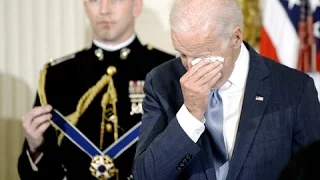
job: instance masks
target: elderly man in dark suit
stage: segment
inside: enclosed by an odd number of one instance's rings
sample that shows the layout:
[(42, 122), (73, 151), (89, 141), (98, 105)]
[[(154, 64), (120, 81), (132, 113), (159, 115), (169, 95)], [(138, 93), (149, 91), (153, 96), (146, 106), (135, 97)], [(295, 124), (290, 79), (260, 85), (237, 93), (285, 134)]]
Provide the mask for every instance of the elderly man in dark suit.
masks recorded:
[(242, 30), (242, 13), (235, 0), (180, 0), (175, 3), (170, 16), (173, 46), (182, 56), (157, 67), (148, 74), (145, 84), (145, 91), (146, 95), (143, 105), (144, 113), (142, 119), (141, 133), (137, 148), (133, 171), (134, 179), (145, 180), (149, 179), (158, 180), (180, 179), (199, 180), (226, 180), (273, 180), (278, 177), (283, 167), (291, 157), (293, 153), (310, 143), (320, 138), (320, 106), (313, 80), (307, 75), (279, 64), (258, 54), (250, 45), (243, 41)]

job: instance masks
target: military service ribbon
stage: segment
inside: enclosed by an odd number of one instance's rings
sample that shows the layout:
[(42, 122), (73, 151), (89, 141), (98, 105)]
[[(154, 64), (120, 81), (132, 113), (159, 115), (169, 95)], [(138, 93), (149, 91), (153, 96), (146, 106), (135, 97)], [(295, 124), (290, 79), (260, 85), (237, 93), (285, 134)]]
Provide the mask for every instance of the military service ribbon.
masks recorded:
[(138, 123), (116, 141), (112, 144), (105, 150), (103, 152), (98, 148), (82, 133), (73, 125), (69, 121), (65, 119), (63, 115), (56, 110), (52, 110), (52, 118), (51, 123), (63, 132), (67, 138), (88, 155), (92, 158), (91, 167), (90, 165), (90, 170), (93, 176), (100, 180), (106, 180), (116, 175), (118, 171), (114, 165), (113, 160), (123, 153), (124, 151), (130, 147), (138, 140), (141, 126), (141, 122)]
[(131, 103), (131, 110), (130, 115), (139, 114), (143, 114), (143, 112), (142, 103), (145, 96), (144, 89), (144, 83), (146, 83), (142, 80), (132, 81), (133, 80), (129, 81), (129, 96)]

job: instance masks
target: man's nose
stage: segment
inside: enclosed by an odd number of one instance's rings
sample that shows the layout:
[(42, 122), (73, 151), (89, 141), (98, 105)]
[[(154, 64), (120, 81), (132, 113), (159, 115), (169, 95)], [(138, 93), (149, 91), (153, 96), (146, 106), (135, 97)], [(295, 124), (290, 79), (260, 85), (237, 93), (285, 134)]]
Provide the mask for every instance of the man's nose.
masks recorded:
[(111, 14), (112, 12), (112, 7), (113, 3), (112, 1), (114, 0), (101, 0), (100, 7), (100, 14), (104, 14), (103, 15), (107, 14)]

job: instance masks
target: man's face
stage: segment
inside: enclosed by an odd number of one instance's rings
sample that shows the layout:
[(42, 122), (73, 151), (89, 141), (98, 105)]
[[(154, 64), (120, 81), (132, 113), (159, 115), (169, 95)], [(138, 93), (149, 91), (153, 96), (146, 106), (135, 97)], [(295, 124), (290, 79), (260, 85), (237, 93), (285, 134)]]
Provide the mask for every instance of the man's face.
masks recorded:
[(229, 39), (222, 41), (223, 39), (218, 37), (214, 32), (207, 31), (200, 29), (187, 32), (181, 32), (177, 33), (172, 30), (171, 36), (172, 34), (172, 40), (174, 48), (179, 52), (181, 59), (182, 63), (188, 71), (191, 67), (191, 61), (196, 58), (200, 57), (219, 56), (224, 57), (223, 68), (221, 71), (222, 75), (221, 79), (217, 83), (216, 87), (220, 87), (227, 81), (233, 70), (236, 59), (236, 54), (235, 50), (232, 45), (231, 35)]
[(87, 15), (90, 20), (92, 26), (94, 39), (104, 42), (115, 44), (119, 43), (124, 41), (132, 35), (134, 31), (134, 21), (136, 17), (140, 14), (142, 6), (142, 0), (86, 0), (84, 2)]

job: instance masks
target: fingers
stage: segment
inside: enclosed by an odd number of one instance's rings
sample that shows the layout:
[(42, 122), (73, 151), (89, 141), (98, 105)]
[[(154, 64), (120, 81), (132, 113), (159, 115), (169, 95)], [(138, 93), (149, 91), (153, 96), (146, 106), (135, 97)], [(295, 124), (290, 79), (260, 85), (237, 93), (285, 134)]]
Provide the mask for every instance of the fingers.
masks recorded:
[[(215, 70), (216, 70), (215, 72), (219, 71), (222, 69), (220, 68), (219, 70), (219, 67), (223, 66), (220, 64), (222, 63), (216, 62), (214, 63), (209, 63), (209, 64), (198, 69), (196, 73), (190, 78), (193, 82), (198, 83), (199, 83), (199, 79), (200, 80), (204, 77), (209, 75), (209, 73)], [(217, 74), (216, 72), (214, 75)]]
[(50, 113), (52, 109), (53, 108), (49, 105), (45, 106), (37, 107), (34, 108), (28, 113), (29, 117), (34, 117), (32, 118), (39, 116), (43, 114)]
[(45, 123), (49, 121), (50, 118), (51, 120), (52, 116), (50, 113), (46, 113), (48, 114), (43, 114), (34, 118), (30, 125), (30, 129), (33, 131), (37, 131), (40, 126)]
[[(204, 74), (202, 70), (200, 72), (200, 69), (209, 65), (211, 65), (211, 66), (206, 68), (210, 68), (213, 64), (215, 64), (211, 62), (206, 60), (203, 60), (201, 61), (195, 65), (190, 68), (185, 75), (185, 77), (186, 79), (195, 78), (193, 77), (199, 73)], [(200, 76), (202, 75), (197, 75)]]
[(26, 125), (30, 125), (31, 123), (35, 118), (44, 114), (50, 113), (52, 109), (53, 108), (49, 105), (45, 106), (37, 107), (35, 107), (25, 114), (22, 118), (23, 123)]
[(221, 76), (221, 71), (223, 66), (224, 65), (220, 64), (216, 68), (210, 71), (201, 77), (196, 83), (198, 85), (202, 86), (207, 84), (211, 85), (211, 88), (213, 84), (218, 81)]
[(36, 138), (37, 137), (36, 135), (38, 132), (40, 127), (44, 124), (46, 124), (45, 126), (40, 129), (42, 130), (47, 126), (49, 122), (47, 121), (52, 118), (52, 115), (50, 113), (52, 109), (52, 108), (49, 104), (48, 106), (40, 107), (35, 107), (25, 114), (22, 118), (22, 124), (25, 131), (26, 135)]
[(50, 122), (48, 121), (43, 122), (45, 123), (40, 124), (40, 125), (37, 129), (35, 133), (35, 136), (40, 137), (38, 136), (42, 136), (46, 130), (47, 130), (50, 125)]
[(203, 84), (204, 88), (207, 89), (211, 89), (218, 81), (221, 77), (222, 76), (221, 72), (217, 72), (219, 73), (213, 77), (214, 78), (209, 79), (209, 81)]
[(201, 86), (207, 83), (212, 80), (215, 76), (220, 76), (221, 78), (221, 75), (218, 75), (222, 69), (224, 65), (219, 62), (215, 62), (213, 63), (209, 61), (203, 60), (191, 68), (189, 70), (180, 80), (181, 83), (184, 84), (191, 84), (194, 86)]

